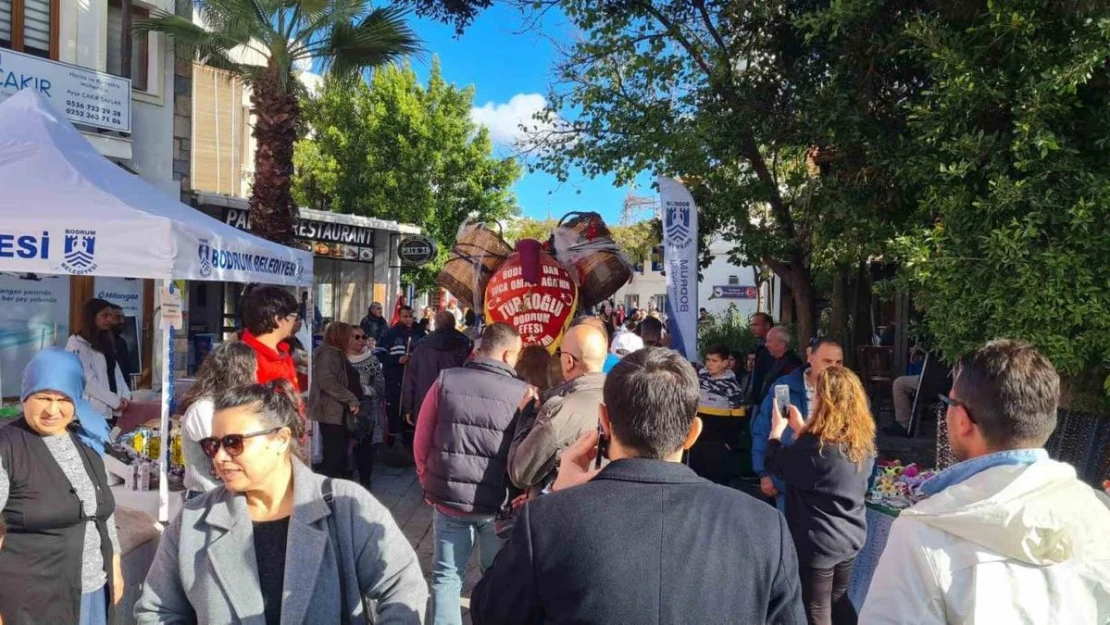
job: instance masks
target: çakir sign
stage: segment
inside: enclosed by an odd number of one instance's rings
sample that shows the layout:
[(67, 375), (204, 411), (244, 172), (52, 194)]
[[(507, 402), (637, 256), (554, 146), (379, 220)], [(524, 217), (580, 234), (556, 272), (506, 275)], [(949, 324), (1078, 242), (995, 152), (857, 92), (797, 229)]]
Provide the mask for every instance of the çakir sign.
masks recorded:
[(425, 264), (435, 258), (436, 254), (436, 248), (434, 242), (426, 236), (420, 235), (412, 235), (402, 240), (398, 248), (398, 255), (403, 264), (407, 266), (419, 266)]
[(131, 129), (131, 80), (105, 73), (44, 59), (30, 55), (3, 49), (0, 53), (0, 101), (24, 89), (32, 89), (48, 99), (70, 122), (128, 133)]
[(572, 282), (570, 274), (548, 254), (540, 253), (540, 284), (532, 284), (525, 281), (520, 253), (513, 253), (491, 278), (485, 291), (485, 314), (491, 323), (500, 322), (511, 324), (520, 333), (524, 346), (540, 345), (553, 353), (560, 343), (577, 307), (578, 287)]

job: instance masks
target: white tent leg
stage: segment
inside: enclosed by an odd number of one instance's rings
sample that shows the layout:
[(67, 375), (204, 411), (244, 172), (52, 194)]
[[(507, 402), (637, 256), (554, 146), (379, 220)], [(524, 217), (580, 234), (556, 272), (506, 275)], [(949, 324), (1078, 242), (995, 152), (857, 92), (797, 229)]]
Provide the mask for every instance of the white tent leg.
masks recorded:
[[(168, 471), (170, 440), (170, 407), (173, 401), (174, 389), (175, 349), (174, 350), (175, 332), (172, 324), (167, 323), (163, 320), (161, 324), (163, 356), (160, 430), (161, 442), (159, 453), (159, 505), (158, 520), (164, 525), (169, 522), (169, 504)], [(176, 288), (172, 280), (161, 280), (162, 287), (171, 293)]]

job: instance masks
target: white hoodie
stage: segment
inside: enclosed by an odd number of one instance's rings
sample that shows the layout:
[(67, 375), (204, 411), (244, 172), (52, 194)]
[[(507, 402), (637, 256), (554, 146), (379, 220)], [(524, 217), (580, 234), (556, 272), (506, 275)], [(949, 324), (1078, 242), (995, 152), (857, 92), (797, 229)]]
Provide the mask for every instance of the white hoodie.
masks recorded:
[(903, 625), (945, 623), (966, 625), (1071, 624), (1105, 625), (1110, 622), (1110, 510), (1089, 486), (1079, 481), (1072, 466), (1051, 460), (1041, 460), (1029, 465), (1007, 465), (991, 467), (902, 512), (892, 528), (859, 619), (860, 624), (887, 623)]

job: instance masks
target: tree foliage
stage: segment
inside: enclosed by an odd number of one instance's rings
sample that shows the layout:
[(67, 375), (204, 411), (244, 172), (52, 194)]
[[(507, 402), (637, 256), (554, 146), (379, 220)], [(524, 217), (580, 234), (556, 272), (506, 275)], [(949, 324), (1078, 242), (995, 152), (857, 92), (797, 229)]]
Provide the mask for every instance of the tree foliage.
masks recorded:
[(435, 278), (454, 243), (459, 226), (469, 217), (484, 220), (499, 220), (516, 212), (515, 198), (509, 190), (522, 173), (514, 159), (494, 157), (487, 129), (475, 125), (469, 117), (473, 98), (473, 88), (460, 89), (443, 81), (437, 59), (433, 63), (427, 85), (421, 85), (411, 67), (386, 67), (375, 72), (369, 81), (329, 79), (305, 111), (311, 134), (297, 144), (295, 194), (301, 205), (419, 225), (439, 246), (439, 259), (422, 268), (405, 272), (404, 279), (424, 289), (433, 287)]
[[(815, 271), (878, 253), (904, 213), (902, 199), (887, 170), (887, 159), (904, 123), (896, 104), (916, 82), (912, 65), (888, 48), (893, 48), (891, 26), (915, 1), (838, 3), (833, 11), (845, 14), (832, 32), (818, 2), (737, 0), (709, 3), (702, 0), (554, 0), (582, 34), (564, 52), (547, 110), (533, 131), (541, 168), (562, 177), (573, 167), (580, 167), (589, 175), (613, 173), (622, 184), (644, 171), (682, 177), (698, 203), (702, 233), (722, 233), (736, 244), (736, 261), (770, 268), (792, 289), (800, 332), (806, 337), (815, 333)], [(564, 111), (575, 111), (571, 118), (558, 118)]]
[(135, 21), (135, 30), (162, 32), (172, 38), (176, 45), (194, 53), (199, 61), (241, 77), (252, 88), (251, 103), (256, 120), (252, 130), (257, 142), (250, 208), (252, 230), (263, 237), (285, 244), (291, 243), (298, 209), (292, 200), (293, 150), (302, 114), (293, 70), (300, 61), (315, 62), (328, 72), (343, 77), (392, 62), (419, 50), (418, 39), (406, 23), (404, 11), (395, 7), (373, 8), (368, 0), (306, 0), (295, 2), (284, 0), (196, 0), (192, 3), (201, 23), (194, 23), (191, 16), (156, 10), (149, 19)]
[(989, 339), (1004, 336), (1030, 340), (1049, 355), (1059, 370), (1072, 376), (1099, 366), (1110, 351), (1110, 166), (1110, 9), (1104, 3), (1038, 2), (1014, 0), (970, 7), (954, 5), (906, 23), (907, 50), (928, 68), (931, 84), (909, 103), (910, 124), (900, 183), (921, 188), (918, 225), (898, 241), (905, 279), (925, 311), (924, 322), (942, 352), (952, 357)]

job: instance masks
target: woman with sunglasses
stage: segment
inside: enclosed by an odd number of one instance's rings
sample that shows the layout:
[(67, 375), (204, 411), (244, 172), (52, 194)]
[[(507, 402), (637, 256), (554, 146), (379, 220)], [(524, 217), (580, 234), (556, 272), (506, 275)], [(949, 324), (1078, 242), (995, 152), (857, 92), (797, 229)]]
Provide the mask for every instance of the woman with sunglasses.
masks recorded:
[(373, 449), (374, 435), (384, 412), (384, 393), (385, 385), (382, 364), (373, 353), (375, 342), (374, 337), (368, 336), (360, 326), (352, 326), (347, 348), (347, 358), (357, 373), (362, 391), (360, 410), (357, 416), (357, 428), (353, 436), (355, 441), (353, 451), (359, 481), (365, 488), (370, 489), (374, 458)]
[(296, 400), (287, 383), (276, 381), (267, 386), (255, 385), (233, 388), (218, 397), (212, 435), (201, 442), (224, 485), (188, 502), (164, 533), (135, 612), (137, 623), (361, 623), (422, 624), (428, 593), (416, 555), (387, 510), (363, 488), (351, 482), (316, 475), (292, 453), (300, 425)]
[[(786, 483), (786, 517), (797, 551), (803, 599), (810, 625), (855, 625), (858, 617), (847, 593), (854, 560), (866, 540), (865, 495), (876, 455), (874, 422), (862, 384), (854, 373), (842, 366), (830, 366), (821, 373), (815, 385), (811, 415), (807, 422), (797, 407), (791, 404), (785, 417), (776, 400), (772, 400), (772, 428), (764, 455), (765, 469)], [(790, 446), (782, 446), (781, 439), (788, 426), (794, 430), (796, 438)]]
[(323, 345), (315, 352), (313, 363), (313, 383), (310, 390), (309, 417), (318, 423), (323, 445), (323, 459), (318, 468), (318, 472), (331, 477), (350, 478), (350, 433), (357, 431), (357, 416), (360, 411), (363, 394), (359, 374), (347, 358), (355, 327), (342, 322), (332, 322), (325, 328)]
[(219, 345), (209, 353), (202, 363), (196, 375), (196, 380), (185, 393), (179, 407), (183, 414), (181, 422), (183, 450), (185, 459), (185, 474), (186, 500), (191, 499), (218, 486), (211, 462), (200, 447), (199, 441), (211, 436), (216, 397), (228, 389), (254, 383), (257, 375), (257, 361), (255, 351), (240, 341), (228, 341)]

